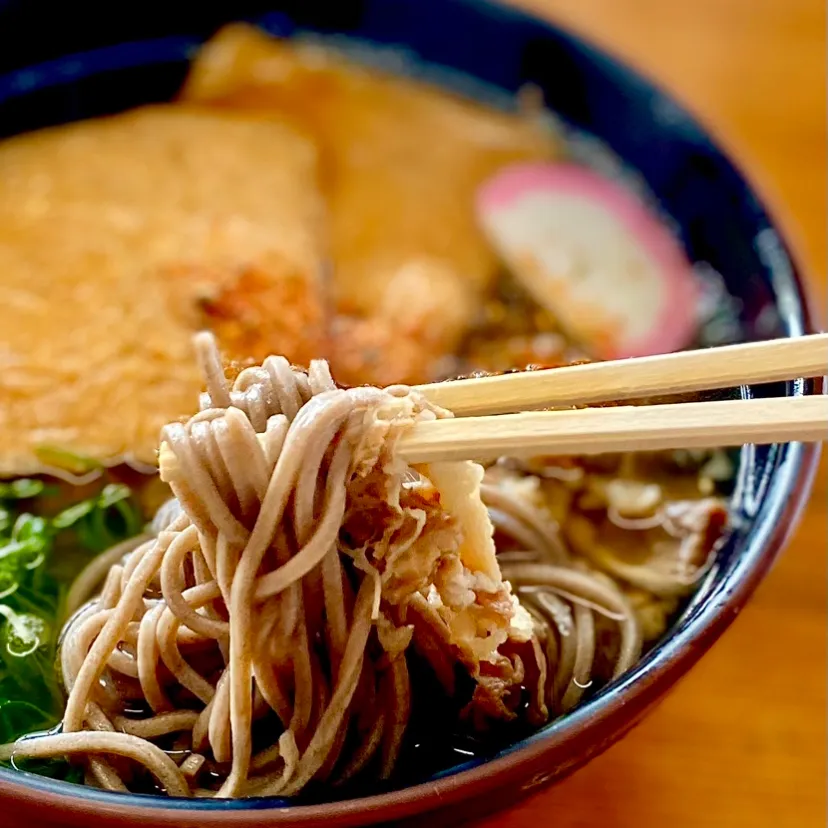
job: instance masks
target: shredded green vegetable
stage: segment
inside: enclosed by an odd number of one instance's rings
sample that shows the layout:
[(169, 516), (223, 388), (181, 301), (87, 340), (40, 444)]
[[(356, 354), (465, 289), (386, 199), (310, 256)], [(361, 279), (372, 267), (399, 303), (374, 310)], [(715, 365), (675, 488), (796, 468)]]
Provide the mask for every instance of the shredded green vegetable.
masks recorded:
[[(57, 637), (60, 631), (63, 599), (68, 585), (65, 577), (66, 559), (71, 559), (72, 575), (95, 554), (142, 531), (142, 519), (128, 486), (110, 482), (95, 496), (73, 504), (52, 516), (37, 515), (38, 497), (49, 492), (42, 480), (24, 478), (0, 484), (0, 743), (7, 743), (23, 735), (56, 727), (61, 718), (64, 702), (56, 671)], [(26, 769), (42, 774), (75, 781), (78, 769), (62, 759), (27, 764)]]
[(81, 475), (101, 468), (101, 464), (97, 460), (56, 447), (40, 446), (35, 450), (35, 454), (39, 461), (45, 465), (64, 470), (72, 474)]

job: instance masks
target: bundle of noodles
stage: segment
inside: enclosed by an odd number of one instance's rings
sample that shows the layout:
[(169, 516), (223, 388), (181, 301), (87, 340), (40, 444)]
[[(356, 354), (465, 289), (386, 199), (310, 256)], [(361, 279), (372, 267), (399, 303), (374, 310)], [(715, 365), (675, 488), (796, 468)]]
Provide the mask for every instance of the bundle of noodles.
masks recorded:
[(80, 577), (69, 598), (76, 606), (104, 583), (97, 595), (73, 614), (62, 635), (61, 666), (68, 699), (60, 734), (25, 739), (5, 749), (5, 758), (79, 755), (86, 763), (88, 782), (113, 790), (147, 790), (148, 773), (167, 794), (231, 797), (296, 793), (312, 780), (341, 782), (364, 770), (386, 778), (394, 767), (409, 713), (411, 692), (405, 656), (411, 639), (451, 693), (454, 665), (461, 664), (477, 682), (466, 712), (472, 720), (516, 717), (527, 673), (519, 651), (539, 654), (530, 671), (537, 681), (546, 675), (531, 620), (502, 580), (494, 553), (491, 524), (478, 493), (484, 470), (471, 462), (412, 468), (394, 454), (395, 437), (414, 421), (448, 415), (404, 388), (336, 388), (324, 362), (313, 362), (307, 374), (291, 368), (281, 356), (240, 372), (230, 387), (212, 337), (204, 333), (196, 341), (207, 384), (198, 415), (164, 428), (159, 468), (176, 496), (156, 514), (152, 535), (111, 550)]
[[(196, 344), (207, 387), (198, 415), (164, 428), (159, 467), (175, 496), (157, 512), (148, 534), (114, 548), (93, 562), (71, 588), (60, 663), (68, 701), (60, 733), (30, 737), (0, 748), (0, 760), (76, 755), (85, 763), (88, 783), (114, 790), (160, 790), (175, 796), (293, 795), (313, 782), (338, 785), (356, 776), (389, 778), (400, 753), (413, 699), (408, 663), (414, 657), (427, 663), (469, 727), (479, 729), (519, 719), (536, 726), (576, 705), (585, 693), (620, 675), (636, 662), (644, 644), (662, 634), (672, 611), (705, 571), (726, 522), (725, 506), (711, 494), (710, 460), (679, 474), (679, 459), (659, 456), (500, 461), (486, 470), (470, 462), (410, 466), (394, 451), (400, 432), (420, 420), (451, 415), (405, 387), (339, 389), (324, 362), (313, 362), (305, 373), (278, 356), (228, 378), (211, 335), (202, 334)], [(473, 679), (471, 693), (454, 683), (464, 672)]]

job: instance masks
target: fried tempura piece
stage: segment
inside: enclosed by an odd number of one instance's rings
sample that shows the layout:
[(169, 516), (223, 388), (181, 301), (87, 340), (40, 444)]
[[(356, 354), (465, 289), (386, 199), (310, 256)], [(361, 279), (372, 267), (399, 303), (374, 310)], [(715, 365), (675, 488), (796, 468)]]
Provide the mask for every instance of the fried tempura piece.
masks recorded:
[(329, 206), (334, 298), (339, 315), (330, 356), (335, 373), (343, 382), (410, 382), (428, 379), (438, 368), (438, 358), (454, 351), (474, 317), (497, 270), (497, 260), (481, 234), (472, 211), (477, 187), (500, 166), (520, 159), (552, 157), (556, 148), (550, 135), (535, 122), (488, 109), (426, 85), (359, 66), (332, 51), (311, 44), (276, 40), (249, 26), (238, 24), (223, 29), (198, 55), (182, 94), (184, 100), (276, 114), (307, 130), (320, 147), (322, 186)]
[(160, 106), (16, 137), (0, 144), (0, 271), (3, 275), (3, 300), (0, 304), (0, 474), (33, 473), (41, 467), (46, 448), (108, 461), (126, 457), (153, 463), (160, 426), (193, 410), (201, 384), (190, 349), (192, 332), (206, 326), (216, 331), (227, 353), (238, 359), (262, 357), (278, 351), (304, 362), (325, 350), (319, 255), (322, 211), (316, 185), (316, 155), (312, 144), (283, 124), (231, 114)]

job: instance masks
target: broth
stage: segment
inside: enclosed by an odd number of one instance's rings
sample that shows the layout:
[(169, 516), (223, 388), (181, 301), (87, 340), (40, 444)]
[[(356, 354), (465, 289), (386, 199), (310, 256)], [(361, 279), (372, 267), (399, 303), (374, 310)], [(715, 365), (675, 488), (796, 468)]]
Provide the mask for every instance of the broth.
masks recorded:
[[(347, 387), (562, 365), (595, 357), (503, 262), (471, 206), (483, 182), (511, 164), (582, 161), (538, 113), (504, 114), (413, 81), (369, 71), (317, 45), (278, 43), (242, 25), (222, 31), (197, 58), (179, 102), (115, 119), (13, 141), (8, 167), (40, 171), (22, 176), (0, 198), (22, 206), (24, 243), (0, 239), (0, 251), (43, 269), (50, 280), (68, 278), (66, 269), (100, 256), (101, 272), (117, 276), (127, 328), (129, 298), (150, 291), (136, 274), (149, 273), (176, 342), (203, 327), (213, 330), (233, 361), (223, 371), (232, 380), (276, 350), (291, 359), (329, 358), (340, 386), (324, 386), (346, 394)], [(647, 649), (666, 633), (708, 567), (727, 530), (726, 500), (735, 458), (722, 452), (501, 460), (486, 467), (480, 494), (492, 521), (500, 569), (512, 583), (533, 627), (531, 638), (507, 637), (492, 653), (472, 659), (456, 639), (470, 618), (450, 605), (449, 595), (465, 590), (476, 615), (494, 626), (512, 586), (483, 581), (454, 548), (443, 571), (436, 565), (413, 596), (444, 613), (450, 677), (434, 655), (434, 619), (429, 633), (389, 591), (378, 593), (363, 656), (382, 677), (394, 661), (379, 631), (379, 614), (396, 632), (410, 627), (412, 645), (394, 656), (403, 659), (411, 710), (391, 778), (376, 779), (386, 758), (373, 754), (354, 778), (329, 784), (345, 760), (365, 748), (364, 708), (347, 718), (330, 767), (322, 764), (295, 793), (310, 802), (421, 782), (444, 769), (486, 757), (567, 712), (615, 678), (625, 664), (625, 623)], [(142, 533), (172, 491), (156, 476), (112, 460), (111, 447), (125, 441), (107, 442), (106, 456), (89, 456), (71, 445), (24, 459), (25, 476), (0, 491), (0, 587), (5, 576), (0, 742), (60, 735), (65, 699), (57, 639), (65, 620), (68, 585), (110, 545)], [(169, 403), (163, 388), (197, 388), (196, 374), (183, 352), (142, 342), (140, 325), (126, 333), (122, 349), (140, 367), (115, 379), (144, 378), (139, 385), (145, 410), (129, 421), (131, 435), (141, 434), (139, 458), (146, 463), (159, 411), (168, 422), (196, 409)], [(196, 746), (193, 727), (160, 736), (153, 742), (179, 769), (196, 756), (188, 792), (214, 796), (233, 776), (233, 765), (220, 752), (218, 726)], [(15, 758), (13, 766), (69, 780), (100, 784), (108, 772), (136, 793), (170, 793), (147, 766), (103, 754), (110, 770), (85, 760)], [(379, 542), (365, 522), (342, 520), (333, 554), (342, 570), (343, 618), (360, 593), (371, 564), (382, 579), (381, 564), (368, 560)], [(268, 170), (264, 186), (247, 170), (240, 186), (233, 171), (244, 154), (214, 167), (216, 147), (199, 142), (182, 174), (174, 159), (187, 154), (189, 121), (242, 141)], [(111, 709), (95, 696), (102, 715), (122, 728), (153, 718), (140, 673), (113, 678), (107, 667)], [(421, 522), (445, 523), (457, 529), (448, 491), (416, 469), (399, 486)], [(315, 676), (333, 687), (339, 679), (327, 605), (306, 643)], [(106, 170), (103, 133), (123, 178), (98, 188), (60, 160), (67, 148), (85, 147)], [(243, 524), (248, 503), (227, 481), (228, 468), (204, 452), (201, 482), (209, 477), (230, 515)], [(253, 756), (271, 749), (294, 726), (271, 704), (258, 718), (247, 747)], [(586, 591), (534, 582), (527, 573), (565, 569), (630, 610), (627, 618)], [(198, 664), (215, 693), (231, 658), (219, 647)], [(154, 142), (152, 129), (141, 133), (151, 146), (175, 137), (163, 152), (138, 150), (134, 170), (129, 136), (150, 122), (164, 133)], [(57, 480), (44, 468), (44, 458), (88, 473), (75, 485)], [(201, 712), (209, 703), (184, 686), (171, 699), (180, 710)], [(71, 238), (71, 254), (39, 260), (31, 250)], [(213, 598), (202, 618), (230, 625), (230, 605)], [(249, 427), (261, 415), (252, 403), (223, 405), (214, 391), (209, 406), (245, 411)], [(165, 178), (163, 204), (141, 178), (147, 167)], [(294, 525), (268, 550), (303, 550)], [(181, 564), (181, 584), (201, 589), (196, 560)], [(268, 140), (278, 138), (291, 163), (280, 169), (267, 152)], [(145, 607), (166, 601), (163, 583), (153, 583), (142, 594)], [(276, 392), (264, 392), (268, 416), (286, 416)], [(104, 383), (99, 402), (136, 400)], [(63, 196), (46, 197), (36, 189), (51, 175)], [(284, 195), (278, 217), (269, 214), (268, 188)], [(135, 642), (116, 642), (114, 655), (134, 659)], [(48, 408), (50, 428), (59, 408), (31, 397), (33, 412)], [(157, 660), (158, 676), (174, 686), (175, 670)], [(237, 185), (223, 213), (215, 194)], [(22, 542), (29, 557), (4, 570)], [(242, 398), (266, 371), (232, 391)], [(92, 612), (101, 599), (94, 587), (84, 607)], [(87, 446), (95, 421), (81, 416)], [(376, 507), (380, 530), (389, 504)], [(292, 243), (272, 246), (282, 231)], [(117, 459), (132, 455), (135, 446), (116, 452)], [(80, 396), (89, 408), (92, 385)]]

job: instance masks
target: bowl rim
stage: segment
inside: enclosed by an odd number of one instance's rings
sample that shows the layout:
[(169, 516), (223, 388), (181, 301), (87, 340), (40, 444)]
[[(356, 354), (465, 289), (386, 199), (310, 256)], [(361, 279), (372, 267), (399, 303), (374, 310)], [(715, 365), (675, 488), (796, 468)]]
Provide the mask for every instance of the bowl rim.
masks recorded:
[[(459, 802), (478, 791), (520, 782), (522, 769), (551, 750), (577, 740), (591, 745), (590, 756), (599, 754), (632, 726), (627, 709), (640, 716), (705, 653), (735, 619), (781, 552), (806, 504), (820, 456), (819, 445), (794, 443), (779, 447), (779, 467), (772, 476), (766, 498), (740, 553), (740, 561), (678, 631), (668, 636), (615, 683), (562, 718), (472, 767), (456, 766), (427, 781), (388, 792), (319, 804), (293, 805), (276, 798), (229, 800), (167, 799), (162, 797), (106, 792), (0, 767), (0, 798), (13, 798), (19, 803), (64, 814), (71, 811), (76, 824), (85, 824), (84, 818), (117, 817), (123, 825), (199, 825), (208, 828), (261, 825), (265, 818), (269, 824), (366, 824), (402, 818)], [(599, 55), (622, 75), (635, 78), (668, 97), (687, 120), (702, 131), (718, 154), (729, 164), (755, 202), (755, 217), (776, 233), (790, 268), (776, 269), (772, 293), (788, 336), (800, 336), (817, 330), (819, 317), (813, 295), (802, 280), (799, 256), (791, 251), (791, 225), (766, 206), (763, 187), (757, 185), (732, 158), (727, 143), (647, 73), (629, 66), (609, 49), (550, 21), (495, 0), (466, 0), (467, 4), (490, 10), (550, 32), (564, 31), (571, 40)], [(47, 61), (51, 66), (76, 57), (90, 58), (119, 48), (111, 46)], [(132, 42), (131, 48), (159, 41), (195, 45), (193, 39), (169, 37)], [(808, 393), (805, 384), (793, 385), (793, 397)], [(48, 64), (38, 64), (22, 71), (37, 71)], [(614, 734), (608, 739), (600, 737), (608, 728)], [(541, 773), (529, 786), (545, 781)]]

